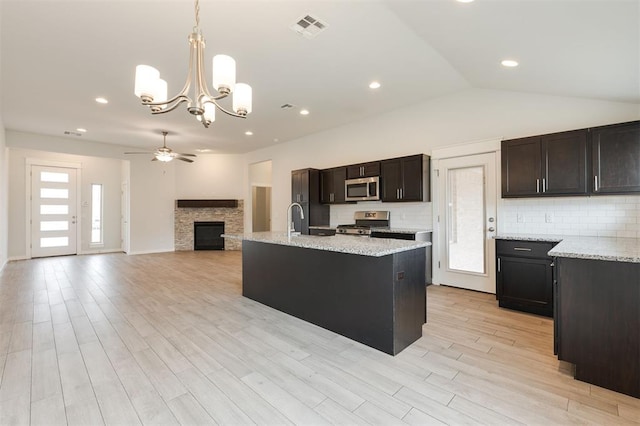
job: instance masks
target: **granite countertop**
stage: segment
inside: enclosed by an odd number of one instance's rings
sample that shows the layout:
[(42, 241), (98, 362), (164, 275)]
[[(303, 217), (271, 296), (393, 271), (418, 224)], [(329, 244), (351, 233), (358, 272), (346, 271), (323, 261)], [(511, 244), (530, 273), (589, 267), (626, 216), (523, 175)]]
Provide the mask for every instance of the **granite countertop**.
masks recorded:
[(353, 236), (345, 236), (341, 235), (321, 237), (316, 236), (300, 235), (288, 238), (286, 233), (282, 232), (256, 232), (258, 233), (235, 234), (222, 234), (224, 238), (243, 240), (299, 247), (320, 250), (375, 257), (380, 257), (429, 246), (432, 244), (428, 242), (372, 238)]
[(526, 234), (499, 234), (494, 237), (494, 239), (499, 240), (510, 240), (523, 241), (546, 242), (560, 242), (567, 237), (555, 235)]
[(518, 234), (499, 234), (494, 239), (529, 241), (552, 242), (559, 242), (548, 252), (548, 256), (557, 257), (610, 261), (640, 263), (640, 239), (632, 238), (627, 238), (575, 236), (536, 235)]
[[(372, 231), (383, 233), (394, 233), (411, 234), (430, 233), (434, 231), (428, 229), (406, 228), (372, 228)], [(309, 226), (309, 229), (328, 230), (335, 230), (337, 227), (327, 226)]]

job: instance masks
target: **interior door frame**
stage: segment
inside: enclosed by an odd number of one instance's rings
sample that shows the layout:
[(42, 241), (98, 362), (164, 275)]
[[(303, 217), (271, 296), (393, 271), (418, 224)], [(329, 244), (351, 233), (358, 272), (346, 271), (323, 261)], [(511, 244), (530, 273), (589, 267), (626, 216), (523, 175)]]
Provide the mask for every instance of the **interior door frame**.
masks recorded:
[(32, 166), (55, 167), (76, 169), (76, 214), (77, 218), (76, 241), (76, 254), (82, 254), (81, 244), (82, 238), (82, 220), (81, 207), (82, 203), (81, 184), (82, 178), (81, 173), (82, 167), (81, 163), (46, 160), (35, 158), (26, 158), (25, 165), (25, 185), (26, 189), (25, 206), (27, 217), (25, 225), (25, 235), (26, 257), (31, 260), (32, 256), (31, 238), (32, 218), (31, 206), (32, 198), (31, 184), (32, 174)]
[(435, 178), (439, 173), (439, 160), (483, 154), (494, 154), (496, 157), (495, 183), (496, 199), (496, 228), (495, 235), (499, 233), (502, 216), (501, 179), (500, 167), (501, 145), (502, 137), (454, 145), (439, 149), (434, 149), (431, 154), (431, 175), (435, 177), (431, 179), (433, 222), (432, 250), (433, 276), (432, 280), (434, 285), (438, 285), (442, 284), (441, 272), (441, 267), (445, 261), (445, 253), (446, 247), (440, 247), (439, 243), (442, 232), (445, 232), (444, 225), (444, 219), (440, 221), (438, 216), (439, 208), (439, 196), (438, 179)]

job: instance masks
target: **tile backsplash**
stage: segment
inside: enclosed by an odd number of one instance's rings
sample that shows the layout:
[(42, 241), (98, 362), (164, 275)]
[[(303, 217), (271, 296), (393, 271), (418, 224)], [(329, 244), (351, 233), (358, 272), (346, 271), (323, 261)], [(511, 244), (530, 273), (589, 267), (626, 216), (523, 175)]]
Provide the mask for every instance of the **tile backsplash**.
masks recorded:
[(356, 204), (331, 205), (330, 210), (330, 225), (335, 226), (343, 224), (350, 224), (354, 223), (354, 212), (359, 211), (375, 210), (390, 211), (390, 223), (392, 228), (432, 229), (432, 203), (428, 202), (394, 203), (370, 202), (359, 202)]
[(640, 238), (640, 196), (628, 196), (565, 197), (537, 199), (502, 199), (500, 209), (501, 213), (498, 228), (500, 233), (552, 234), (561, 235), (588, 236), (623, 237)]

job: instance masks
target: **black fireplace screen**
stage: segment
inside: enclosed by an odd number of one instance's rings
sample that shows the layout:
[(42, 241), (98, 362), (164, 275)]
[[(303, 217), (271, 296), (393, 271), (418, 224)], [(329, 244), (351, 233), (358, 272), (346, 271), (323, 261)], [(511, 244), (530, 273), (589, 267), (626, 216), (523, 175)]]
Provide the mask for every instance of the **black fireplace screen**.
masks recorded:
[(224, 232), (224, 222), (194, 222), (194, 250), (224, 250), (224, 240), (221, 236)]

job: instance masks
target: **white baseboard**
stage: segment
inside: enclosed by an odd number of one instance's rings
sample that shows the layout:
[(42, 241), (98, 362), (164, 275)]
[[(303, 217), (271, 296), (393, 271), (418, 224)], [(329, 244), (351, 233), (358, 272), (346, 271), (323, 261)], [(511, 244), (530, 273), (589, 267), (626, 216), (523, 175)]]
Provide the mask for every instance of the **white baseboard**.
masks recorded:
[(152, 254), (160, 253), (164, 253), (175, 252), (175, 250), (151, 250), (149, 251), (131, 251), (127, 254), (132, 255)]
[(123, 253), (125, 252), (121, 249), (95, 249), (91, 250), (85, 250), (77, 254), (80, 255), (103, 254), (110, 253)]
[(29, 257), (25, 256), (13, 256), (8, 258), (8, 262), (15, 261), (26, 260), (30, 259)]

